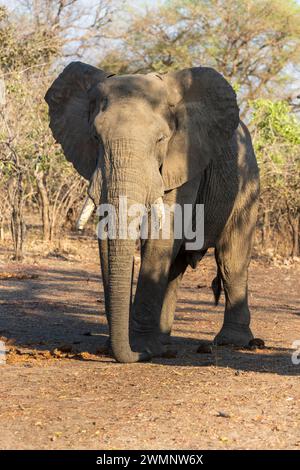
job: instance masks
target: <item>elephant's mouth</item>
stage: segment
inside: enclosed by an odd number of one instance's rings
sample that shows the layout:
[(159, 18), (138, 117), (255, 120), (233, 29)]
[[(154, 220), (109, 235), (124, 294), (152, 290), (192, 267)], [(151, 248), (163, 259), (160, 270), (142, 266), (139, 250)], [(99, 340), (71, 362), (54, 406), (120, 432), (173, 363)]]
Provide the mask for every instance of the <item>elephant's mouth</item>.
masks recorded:
[[(165, 213), (165, 208), (162, 197), (160, 197), (146, 210), (145, 208), (145, 212), (151, 212), (152, 218), (152, 223), (155, 231), (161, 230), (164, 224), (166, 218)], [(95, 204), (92, 198), (88, 195), (85, 200), (78, 218), (76, 224), (76, 228), (78, 231), (82, 231), (88, 222), (91, 216), (96, 208)], [(98, 207), (98, 214), (101, 212)]]

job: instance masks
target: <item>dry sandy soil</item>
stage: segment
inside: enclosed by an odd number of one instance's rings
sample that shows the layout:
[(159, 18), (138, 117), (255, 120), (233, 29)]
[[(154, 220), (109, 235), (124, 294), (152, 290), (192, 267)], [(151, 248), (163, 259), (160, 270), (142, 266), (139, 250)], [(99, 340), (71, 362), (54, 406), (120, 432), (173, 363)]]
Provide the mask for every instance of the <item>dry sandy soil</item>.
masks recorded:
[(31, 257), (21, 265), (5, 262), (4, 254), (0, 260), (1, 293), (0, 308), (0, 336), (7, 348), (6, 365), (0, 365), (0, 416), (1, 422), (0, 449), (249, 449), (300, 449), (300, 392), (299, 381), (300, 365), (293, 365), (291, 358), (293, 341), (300, 340), (299, 265), (285, 266), (269, 265), (258, 259), (253, 260), (250, 272), (250, 302), (252, 309), (252, 327), (255, 335), (265, 340), (266, 348), (261, 350), (239, 350), (228, 347), (214, 347), (211, 352), (197, 353), (198, 344), (212, 340), (222, 323), (224, 303), (214, 307), (210, 286), (215, 270), (213, 256), (206, 257), (196, 271), (189, 270), (185, 277), (180, 293), (172, 342), (178, 350), (177, 357), (157, 358), (150, 363), (121, 365), (100, 354), (107, 334), (104, 312), (103, 295), (98, 266), (96, 242), (83, 240), (71, 243), (78, 248), (64, 257)]

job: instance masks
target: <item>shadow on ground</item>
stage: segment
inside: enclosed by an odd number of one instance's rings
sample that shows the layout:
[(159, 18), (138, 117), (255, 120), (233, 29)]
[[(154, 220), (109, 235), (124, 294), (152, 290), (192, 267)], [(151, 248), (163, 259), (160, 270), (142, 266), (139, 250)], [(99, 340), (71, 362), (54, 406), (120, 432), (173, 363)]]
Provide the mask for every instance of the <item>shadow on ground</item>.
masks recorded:
[[(2, 281), (2, 290), (0, 304), (0, 336), (6, 338), (17, 347), (30, 347), (38, 351), (50, 350), (62, 344), (72, 344), (77, 351), (93, 354), (103, 347), (107, 339), (107, 328), (104, 313), (104, 300), (99, 276), (81, 269), (61, 269), (50, 267), (45, 268), (39, 267), (35, 268), (37, 279), (19, 280), (13, 279)], [(178, 335), (181, 331), (188, 335), (187, 330), (180, 330), (175, 324), (175, 336), (172, 336), (170, 346), (178, 351), (177, 356), (173, 358), (154, 358), (153, 363), (166, 366), (201, 367), (211, 366), (234, 369), (238, 375), (244, 371), (262, 372), (288, 376), (300, 375), (300, 367), (293, 365), (291, 358), (292, 350), (281, 348), (269, 348), (257, 351), (238, 350), (230, 347), (214, 347), (211, 354), (196, 354), (201, 340)], [(177, 311), (177, 318), (180, 322), (191, 323), (191, 334), (194, 322), (196, 322), (199, 339), (203, 333), (198, 326), (210, 302), (181, 299)], [(262, 314), (271, 314), (271, 308), (262, 304), (259, 308)], [(216, 332), (205, 330), (205, 335), (209, 334), (213, 336)], [(290, 313), (300, 315), (292, 307)], [(94, 359), (100, 362), (104, 359), (99, 356)], [(209, 322), (206, 315), (202, 322)], [(188, 317), (181, 314), (190, 313)]]

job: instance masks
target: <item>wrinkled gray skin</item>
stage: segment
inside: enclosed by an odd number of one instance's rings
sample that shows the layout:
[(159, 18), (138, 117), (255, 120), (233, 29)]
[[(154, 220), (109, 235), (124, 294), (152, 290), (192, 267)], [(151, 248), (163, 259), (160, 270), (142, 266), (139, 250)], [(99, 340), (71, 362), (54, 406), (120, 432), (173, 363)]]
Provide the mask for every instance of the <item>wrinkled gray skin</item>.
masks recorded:
[(248, 129), (239, 119), (239, 112), (234, 91), (224, 78), (213, 69), (202, 67), (188, 69), (159, 76), (155, 74), (114, 76), (80, 62), (70, 64), (54, 82), (48, 91), (45, 98), (49, 106), (50, 126), (56, 139), (62, 146), (65, 154), (81, 175), (91, 180), (90, 195), (96, 204), (107, 202), (117, 206), (119, 195), (127, 196), (129, 203), (151, 204), (161, 196), (167, 204), (205, 203), (205, 242), (201, 252), (185, 252), (183, 240), (147, 240), (143, 242), (141, 252), (141, 265), (135, 298), (131, 309), (132, 270), (135, 240), (117, 240), (99, 241), (102, 272), (112, 352), (118, 362), (132, 362), (144, 360), (162, 353), (165, 336), (170, 334), (173, 321), (178, 287), (188, 264), (195, 266), (209, 248), (214, 246), (218, 272), (213, 287), (217, 300), (222, 284), (225, 292), (225, 307), (224, 324), (214, 340), (219, 344), (247, 345), (252, 338), (247, 295), (247, 274), (255, 226), (259, 188), (258, 169)]

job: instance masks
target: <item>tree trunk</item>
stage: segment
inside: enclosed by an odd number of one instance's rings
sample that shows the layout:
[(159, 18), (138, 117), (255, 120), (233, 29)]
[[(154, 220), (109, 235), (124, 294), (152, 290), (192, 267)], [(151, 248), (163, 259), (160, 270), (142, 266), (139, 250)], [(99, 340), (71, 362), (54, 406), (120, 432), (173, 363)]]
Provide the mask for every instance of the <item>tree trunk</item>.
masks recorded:
[(23, 249), (25, 237), (26, 229), (23, 212), (23, 178), (21, 170), (17, 177), (17, 183), (14, 192), (12, 203), (11, 226), (11, 230), (14, 248), (14, 258), (17, 260), (21, 260), (23, 257)]
[(35, 173), (36, 180), (39, 193), (41, 202), (42, 214), (43, 236), (43, 240), (46, 241), (50, 241), (50, 225), (49, 204), (49, 200), (47, 191), (45, 183), (45, 176), (43, 171), (40, 171), (36, 170)]
[(5, 236), (4, 231), (4, 222), (3, 217), (0, 216), (0, 241), (4, 241)]
[(269, 211), (265, 209), (263, 217), (262, 237), (262, 246), (263, 250), (266, 250), (268, 246), (269, 238), (269, 227), (270, 223), (269, 216)]
[(292, 257), (298, 257), (299, 255), (299, 215), (297, 215), (294, 217), (290, 216), (290, 223), (292, 231)]

